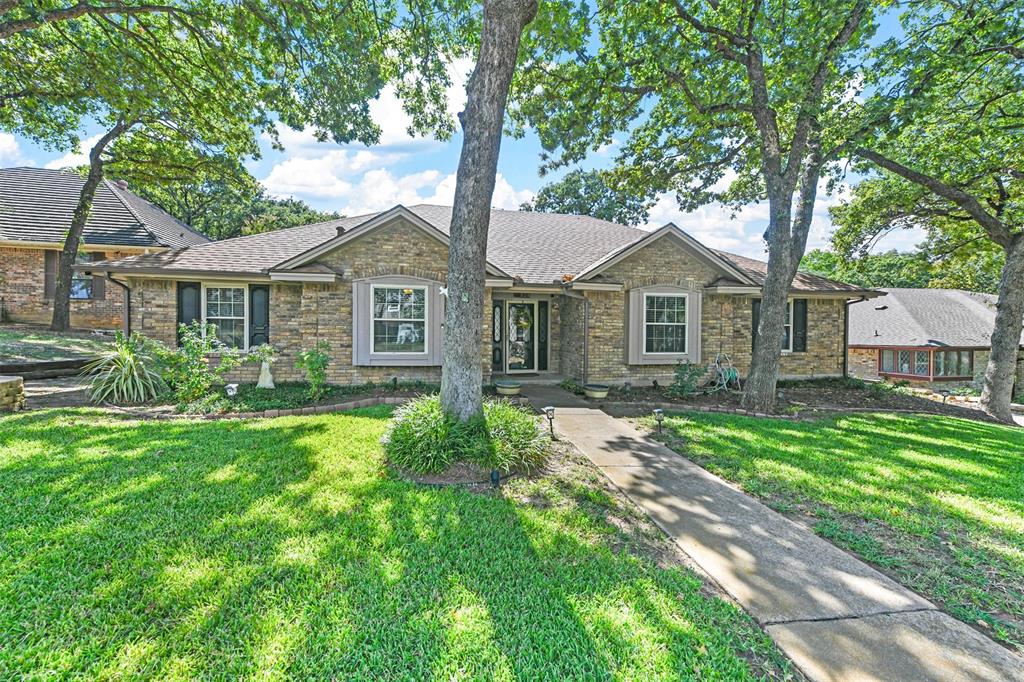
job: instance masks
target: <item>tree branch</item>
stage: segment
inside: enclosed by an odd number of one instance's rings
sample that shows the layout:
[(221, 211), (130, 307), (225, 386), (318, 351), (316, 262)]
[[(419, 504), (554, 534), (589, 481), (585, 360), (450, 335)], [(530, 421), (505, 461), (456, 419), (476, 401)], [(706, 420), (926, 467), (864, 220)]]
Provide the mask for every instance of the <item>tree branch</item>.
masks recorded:
[(960, 189), (951, 186), (934, 177), (910, 168), (879, 153), (865, 148), (857, 148), (856, 154), (897, 175), (911, 182), (924, 187), (941, 197), (953, 203), (969, 214), (986, 232), (993, 241), (1005, 248), (1010, 246), (1012, 238), (1009, 228), (1001, 221), (987, 211), (976, 197)]
[(78, 18), (88, 15), (94, 16), (123, 15), (137, 15), (163, 13), (168, 14), (189, 14), (181, 8), (165, 5), (137, 5), (131, 6), (122, 4), (106, 5), (94, 5), (81, 1), (74, 5), (44, 13), (37, 17), (29, 19), (11, 20), (0, 23), (0, 39), (4, 39), (17, 33), (37, 28), (44, 25)]

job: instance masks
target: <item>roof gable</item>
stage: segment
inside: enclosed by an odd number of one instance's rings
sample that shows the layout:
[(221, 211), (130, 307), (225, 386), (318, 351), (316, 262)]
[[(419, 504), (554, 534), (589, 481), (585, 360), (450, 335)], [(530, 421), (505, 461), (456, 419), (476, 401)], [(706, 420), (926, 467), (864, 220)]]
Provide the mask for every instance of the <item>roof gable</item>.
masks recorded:
[(669, 223), (656, 231), (644, 234), (637, 239), (606, 254), (574, 277), (572, 281), (588, 281), (610, 267), (640, 250), (648, 247), (666, 237), (675, 238), (684, 249), (727, 276), (749, 285), (755, 284), (747, 275), (672, 223)]

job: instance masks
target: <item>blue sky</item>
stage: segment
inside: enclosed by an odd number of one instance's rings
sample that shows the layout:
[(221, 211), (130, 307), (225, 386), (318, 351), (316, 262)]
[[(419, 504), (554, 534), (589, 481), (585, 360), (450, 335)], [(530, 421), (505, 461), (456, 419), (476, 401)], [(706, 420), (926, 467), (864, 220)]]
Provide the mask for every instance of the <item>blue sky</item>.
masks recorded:
[[(286, 151), (273, 150), (265, 139), (263, 158), (249, 162), (249, 169), (273, 195), (298, 197), (316, 208), (354, 215), (387, 209), (397, 204), (432, 203), (451, 205), (461, 140), (458, 134), (447, 142), (407, 136), (408, 119), (392, 92), (386, 91), (370, 108), (383, 133), (379, 144), (372, 147), (317, 142), (311, 131), (295, 131), (282, 127), (280, 135)], [(721, 207), (709, 206), (687, 214), (680, 212), (673, 196), (661, 196), (651, 212), (649, 227), (654, 228), (672, 221), (709, 246), (761, 259), (766, 255), (761, 237), (767, 222), (766, 205), (750, 205), (734, 217)], [(539, 188), (557, 175), (541, 178), (538, 173), (540, 146), (535, 136), (529, 134), (521, 139), (505, 138), (503, 142), (493, 206), (511, 210), (532, 197)], [(84, 164), (84, 154), (51, 152), (21, 137), (0, 132), (0, 166), (25, 165), (59, 167)], [(823, 186), (817, 203), (808, 248), (826, 246), (831, 227), (827, 211), (841, 197), (825, 195)], [(464, 82), (472, 64), (467, 61), (452, 66), (455, 83), (449, 92), (449, 111), (459, 112), (464, 104)], [(897, 233), (883, 240), (876, 248), (910, 249), (919, 237), (913, 233)], [(598, 167), (611, 163), (615, 152), (614, 145), (590, 156), (586, 165)], [(95, 130), (85, 130), (86, 144)]]

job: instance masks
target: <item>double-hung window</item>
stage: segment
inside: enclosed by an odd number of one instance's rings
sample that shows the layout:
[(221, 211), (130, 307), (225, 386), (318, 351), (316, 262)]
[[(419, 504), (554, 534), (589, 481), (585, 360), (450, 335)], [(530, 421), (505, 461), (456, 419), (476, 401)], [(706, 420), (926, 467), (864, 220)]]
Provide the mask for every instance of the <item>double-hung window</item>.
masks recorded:
[(653, 293), (644, 295), (644, 352), (652, 354), (687, 354), (687, 296), (683, 294), (672, 294)]
[(244, 350), (246, 346), (246, 287), (208, 286), (204, 290), (204, 322), (215, 326), (218, 340), (227, 346)]
[(784, 334), (782, 344), (782, 350), (791, 352), (793, 349), (793, 306), (794, 302), (791, 298), (787, 303), (785, 311), (784, 326)]
[(397, 353), (420, 354), (427, 353), (427, 288), (422, 286), (373, 286), (371, 294), (372, 317), (371, 330), (371, 348), (373, 353)]
[[(70, 293), (70, 298), (74, 300), (87, 300), (93, 298), (93, 284), (94, 280), (93, 276), (73, 269), (72, 274)], [(86, 254), (80, 253), (76, 257), (76, 264), (88, 263), (93, 260)]]

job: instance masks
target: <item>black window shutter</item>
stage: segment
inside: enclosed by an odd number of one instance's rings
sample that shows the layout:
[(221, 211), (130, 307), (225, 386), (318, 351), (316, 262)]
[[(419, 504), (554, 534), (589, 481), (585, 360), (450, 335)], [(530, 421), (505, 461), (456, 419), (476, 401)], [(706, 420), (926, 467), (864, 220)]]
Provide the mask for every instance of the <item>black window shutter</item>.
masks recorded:
[[(92, 283), (91, 298), (95, 300), (104, 300), (105, 296), (105, 277), (101, 274), (94, 274)], [(105, 260), (105, 254), (101, 252), (94, 252), (90, 254), (91, 261), (96, 262)]]
[(249, 290), (250, 311), (249, 330), (249, 348), (270, 343), (270, 326), (269, 309), (270, 289), (269, 285), (250, 285)]
[(201, 319), (200, 301), (201, 295), (201, 285), (197, 282), (177, 282), (177, 324), (188, 324)]
[(60, 252), (52, 250), (46, 250), (44, 253), (44, 298), (49, 299), (54, 298), (55, 294), (57, 273), (59, 257)]
[(793, 352), (806, 352), (807, 348), (807, 299), (795, 299), (793, 303)]
[(761, 299), (752, 299), (752, 316), (751, 349), (753, 351), (755, 346), (758, 330), (760, 314)]

